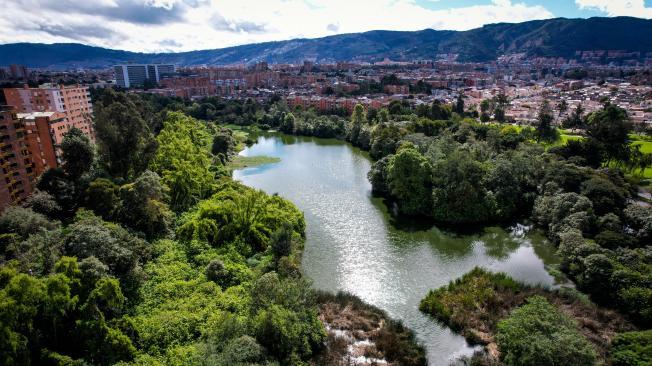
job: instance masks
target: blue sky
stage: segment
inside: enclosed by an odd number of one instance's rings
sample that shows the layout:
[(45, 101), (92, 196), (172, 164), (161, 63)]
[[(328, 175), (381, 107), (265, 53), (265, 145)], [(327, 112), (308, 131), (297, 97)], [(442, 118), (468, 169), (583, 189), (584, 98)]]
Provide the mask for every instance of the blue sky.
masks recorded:
[[(550, 0), (546, 1), (540, 0), (523, 0), (519, 2), (532, 6), (537, 5), (542, 5), (552, 13), (555, 17), (578, 18), (585, 18), (597, 16), (608, 16), (608, 12), (597, 9), (586, 8), (582, 9), (574, 0)], [(431, 0), (417, 0), (416, 3), (425, 8), (436, 10), (459, 7), (466, 7), (474, 5), (487, 4), (491, 3), (490, 0), (439, 0), (435, 1)], [(646, 7), (652, 7), (652, 0), (642, 1)], [(611, 2), (618, 3), (624, 3), (626, 0), (611, 0)]]
[(4, 0), (0, 20), (0, 43), (29, 42), (75, 42), (112, 48), (146, 52), (191, 50), (219, 48), (243, 44), (305, 37), (309, 38), (379, 29), (413, 31), (427, 28), (458, 30), (466, 30), (497, 22), (519, 22), (557, 17), (630, 16), (652, 19), (652, 0), (232, 0)]

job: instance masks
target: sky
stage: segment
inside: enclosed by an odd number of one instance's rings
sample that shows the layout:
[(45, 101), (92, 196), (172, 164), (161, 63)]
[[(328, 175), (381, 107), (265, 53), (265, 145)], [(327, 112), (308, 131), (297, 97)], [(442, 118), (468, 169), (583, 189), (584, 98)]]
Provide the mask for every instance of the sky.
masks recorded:
[(312, 38), (344, 33), (360, 32), (379, 29), (412, 31), (430, 28), (441, 30), (467, 30), (491, 23), (524, 21), (557, 17), (584, 18), (595, 16), (631, 16), (652, 19), (652, 0), (231, 0), (4, 0), (0, 15), (0, 43), (31, 42), (47, 43), (70, 42), (141, 52), (173, 52), (220, 48), (244, 44), (298, 38)]

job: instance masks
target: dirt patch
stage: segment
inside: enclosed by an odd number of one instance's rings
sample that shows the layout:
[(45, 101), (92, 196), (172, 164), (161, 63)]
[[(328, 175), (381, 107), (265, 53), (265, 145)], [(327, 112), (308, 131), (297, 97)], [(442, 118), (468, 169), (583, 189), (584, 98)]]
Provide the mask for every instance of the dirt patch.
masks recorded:
[(426, 365), (425, 350), (416, 341), (413, 333), (399, 322), (392, 320), (381, 310), (365, 303), (353, 295), (340, 293), (336, 295), (323, 293), (318, 296), (320, 319), (326, 328), (328, 335), (324, 351), (313, 361), (312, 365), (362, 366), (381, 365), (397, 366), (401, 365), (412, 366)]

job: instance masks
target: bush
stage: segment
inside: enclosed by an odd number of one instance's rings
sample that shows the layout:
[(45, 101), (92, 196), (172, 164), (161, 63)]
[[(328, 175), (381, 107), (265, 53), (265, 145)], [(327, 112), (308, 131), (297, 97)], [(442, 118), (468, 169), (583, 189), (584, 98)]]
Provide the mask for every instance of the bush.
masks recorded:
[(275, 258), (279, 258), (290, 255), (292, 250), (292, 238), (293, 232), (292, 228), (290, 224), (286, 223), (281, 228), (274, 232), (270, 240), (272, 252)]
[(240, 240), (248, 246), (241, 248), (241, 254), (248, 256), (256, 252), (265, 251), (273, 233), (289, 222), (292, 229), (300, 235), (304, 234), (305, 225), (303, 214), (291, 203), (278, 196), (269, 196), (263, 192), (246, 187), (238, 183), (230, 183), (220, 187), (219, 191), (209, 199), (200, 202), (194, 210), (188, 212), (183, 216), (178, 232), (179, 237), (185, 241), (197, 240), (207, 242), (216, 248)]
[(59, 225), (59, 223), (48, 220), (48, 218), (41, 214), (35, 212), (28, 208), (18, 207), (8, 207), (2, 214), (0, 217), (0, 232), (5, 233), (13, 233), (17, 234), (24, 239), (30, 235), (45, 230), (51, 230), (56, 229)]
[(633, 240), (628, 236), (621, 233), (609, 230), (605, 230), (596, 235), (594, 239), (596, 243), (605, 248), (614, 249), (618, 247), (628, 247), (633, 244)]
[(260, 343), (264, 345), (270, 353), (279, 359), (284, 361), (288, 364), (294, 364), (300, 360), (309, 358), (313, 353), (321, 344), (325, 337), (325, 333), (321, 324), (317, 317), (309, 312), (295, 312), (279, 305), (274, 304), (265, 309), (259, 311), (254, 320), (256, 337)]
[(612, 350), (611, 355), (613, 366), (642, 366), (652, 364), (652, 330), (645, 330), (647, 331), (630, 332), (618, 334), (612, 341)]
[(501, 351), (503, 361), (508, 365), (537, 366), (552, 365), (567, 366), (584, 365), (595, 365), (597, 356), (594, 348), (577, 329), (575, 323), (541, 296), (531, 296), (526, 304), (514, 310), (508, 318), (501, 321), (498, 325), (497, 342)]
[(214, 259), (207, 265), (206, 270), (206, 276), (209, 280), (214, 282), (224, 288), (229, 286), (228, 285), (231, 281), (231, 275), (225, 267), (223, 262), (218, 259)]
[(230, 341), (225, 348), (223, 352), (223, 358), (225, 365), (236, 365), (242, 363), (254, 363), (262, 361), (263, 357), (263, 349), (254, 338), (245, 335)]

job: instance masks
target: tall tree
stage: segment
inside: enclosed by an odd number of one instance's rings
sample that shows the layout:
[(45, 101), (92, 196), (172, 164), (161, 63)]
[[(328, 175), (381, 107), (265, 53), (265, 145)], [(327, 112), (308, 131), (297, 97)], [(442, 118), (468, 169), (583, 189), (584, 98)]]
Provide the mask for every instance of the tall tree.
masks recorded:
[(363, 124), (366, 120), (364, 108), (361, 104), (357, 104), (354, 108), (351, 118), (349, 133), (349, 139), (353, 144), (357, 144), (359, 135)]
[(562, 121), (562, 126), (565, 128), (581, 128), (585, 127), (585, 123), (583, 113), (584, 115), (584, 109), (581, 103), (577, 105), (577, 106), (570, 115)]
[(613, 104), (607, 103), (602, 110), (592, 113), (588, 118), (588, 133), (591, 139), (594, 139), (603, 145), (608, 159), (611, 160), (627, 161), (630, 152), (629, 145), (629, 134), (633, 128), (632, 124), (625, 110)]
[(62, 156), (64, 161), (63, 168), (67, 175), (74, 181), (78, 180), (82, 175), (90, 170), (95, 158), (95, 148), (90, 139), (79, 129), (73, 128), (65, 134), (61, 144)]
[(396, 155), (391, 158), (387, 167), (387, 173), (391, 194), (399, 200), (399, 207), (402, 212), (409, 215), (422, 214), (427, 214), (431, 206), (431, 181), (432, 169), (428, 159), (421, 154), (412, 144), (400, 148)]
[(480, 118), (482, 122), (486, 122), (490, 120), (490, 114), (491, 104), (489, 100), (485, 99), (480, 103)]
[(464, 96), (463, 93), (459, 93), (456, 102), (454, 109), (454, 113), (455, 112), (461, 116), (465, 115), (464, 114), (464, 105), (465, 107), (464, 98), (463, 100)]
[(109, 98), (110, 104), (106, 105), (100, 104), (96, 107), (95, 126), (103, 164), (112, 176), (127, 179), (138, 175), (146, 169), (156, 150), (156, 142), (147, 124), (138, 111), (137, 107), (127, 98), (114, 99)]
[(286, 113), (281, 123), (280, 128), (281, 131), (290, 134), (294, 132), (295, 128), (295, 116), (291, 113)]
[(494, 117), (497, 121), (501, 122), (505, 122), (505, 113), (506, 109), (509, 104), (509, 99), (503, 91), (499, 91), (501, 92), (494, 98), (495, 109), (494, 107)]
[(546, 100), (544, 100), (540, 107), (539, 113), (537, 119), (536, 133), (537, 135), (537, 141), (542, 142), (554, 142), (559, 138), (559, 134), (555, 127), (552, 125), (554, 118), (552, 110), (550, 103)]
[(206, 126), (196, 119), (187, 116), (179, 112), (171, 112), (168, 116), (163, 129), (157, 138), (159, 146), (157, 153), (151, 164), (154, 171), (158, 173), (164, 182), (170, 189), (170, 204), (174, 211), (183, 211), (200, 200), (208, 197), (212, 192), (215, 182), (216, 173), (212, 166), (212, 156), (210, 152), (212, 141), (212, 136)]
[(562, 99), (557, 105), (557, 109), (559, 113), (559, 117), (561, 117), (568, 109), (568, 104), (566, 100), (564, 99)]
[(437, 100), (434, 100), (431, 106), (430, 118), (436, 120), (448, 120), (450, 117), (451, 111), (449, 107), (447, 106), (442, 105), (440, 101), (436, 99)]

